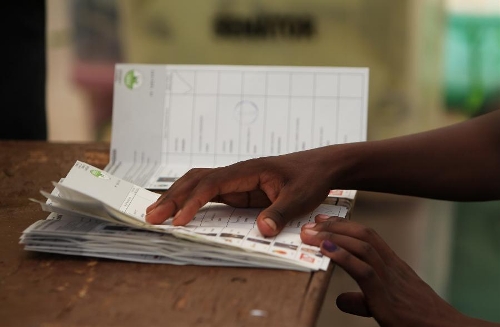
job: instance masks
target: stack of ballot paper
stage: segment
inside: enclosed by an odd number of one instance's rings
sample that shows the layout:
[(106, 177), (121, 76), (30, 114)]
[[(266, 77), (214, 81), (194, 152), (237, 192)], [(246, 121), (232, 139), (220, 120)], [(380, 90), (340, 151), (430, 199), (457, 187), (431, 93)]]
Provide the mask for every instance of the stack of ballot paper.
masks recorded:
[(47, 198), (46, 202), (36, 200), (44, 210), (50, 212), (47, 219), (35, 222), (24, 231), (20, 239), (26, 250), (74, 255), (108, 258), (129, 261), (183, 265), (189, 264), (198, 265), (278, 268), (305, 271), (326, 270), (330, 260), (319, 252), (319, 248), (302, 243), (299, 235), (301, 226), (314, 220), (315, 215), (322, 213), (332, 216), (347, 217), (356, 191), (332, 191), (330, 196), (315, 211), (291, 221), (277, 237), (267, 238), (262, 236), (258, 230), (255, 221), (261, 209), (235, 208), (216, 203), (207, 203), (185, 227), (173, 226), (169, 219), (163, 225), (152, 225), (145, 222), (145, 209), (158, 198), (159, 194), (147, 190), (78, 160), (64, 179), (59, 181), (51, 193), (40, 191)]
[(265, 238), (259, 233), (255, 222), (260, 210), (235, 208), (211, 202), (201, 209), (190, 223), (182, 227), (173, 227), (169, 219), (159, 227), (145, 223), (145, 209), (160, 196), (146, 189), (165, 190), (190, 169), (198, 167), (219, 167), (254, 158), (277, 155), (336, 144), (365, 141), (367, 132), (368, 68), (323, 67), (117, 64), (115, 68), (112, 133), (109, 164), (103, 171), (78, 161), (66, 177), (59, 182), (51, 193), (41, 192), (48, 200), (40, 203), (43, 209), (52, 213), (46, 220), (36, 222), (24, 231), (21, 241), (28, 250), (110, 258), (140, 262), (278, 268), (310, 271), (328, 268), (329, 261), (317, 248), (301, 243), (300, 228), (320, 213), (347, 218), (355, 197), (356, 191), (334, 190), (323, 204), (310, 213), (291, 221), (277, 237)]

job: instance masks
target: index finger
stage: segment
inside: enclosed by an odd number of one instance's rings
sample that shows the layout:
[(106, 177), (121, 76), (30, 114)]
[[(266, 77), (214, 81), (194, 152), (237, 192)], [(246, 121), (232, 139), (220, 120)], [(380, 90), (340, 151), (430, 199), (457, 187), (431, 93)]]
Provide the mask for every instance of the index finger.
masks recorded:
[(396, 254), (375, 230), (356, 222), (337, 217), (332, 217), (327, 220), (317, 224), (314, 229), (320, 231), (327, 231), (336, 234), (348, 236), (370, 244), (377, 252), (386, 263), (392, 262), (392, 261)]
[(149, 206), (146, 211), (146, 221), (155, 224), (160, 224), (176, 213), (192, 190), (199, 182), (202, 179), (212, 171), (212, 169), (191, 169), (171, 186), (171, 188), (166, 191), (158, 198), (156, 202)]
[[(237, 165), (233, 165), (228, 167), (217, 170), (206, 176), (196, 185), (190, 194), (181, 205), (175, 216), (172, 223), (175, 225), (185, 225), (191, 220), (201, 207), (218, 196), (230, 193), (238, 193), (251, 191), (259, 188), (260, 184), (260, 172), (251, 172), (251, 169), (239, 170)], [(270, 195), (264, 190), (265, 194)]]

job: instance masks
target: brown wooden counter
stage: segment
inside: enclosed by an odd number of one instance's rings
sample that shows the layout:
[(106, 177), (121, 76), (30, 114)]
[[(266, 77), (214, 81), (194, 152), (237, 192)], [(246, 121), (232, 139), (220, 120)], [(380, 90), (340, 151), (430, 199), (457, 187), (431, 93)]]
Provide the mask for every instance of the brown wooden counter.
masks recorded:
[(48, 214), (40, 209), (39, 205), (28, 201), (30, 197), (40, 198), (39, 189), (52, 190), (51, 182), (65, 176), (76, 160), (84, 161), (92, 165), (103, 168), (108, 161), (109, 145), (104, 143), (84, 144), (56, 144), (41, 142), (0, 141), (0, 326), (41, 326), (45, 327), (76, 326), (314, 326), (332, 273), (332, 267), (326, 272), (307, 273), (281, 270), (144, 264), (89, 258), (28, 252), (18, 243), (21, 232), (36, 220), (45, 219)]

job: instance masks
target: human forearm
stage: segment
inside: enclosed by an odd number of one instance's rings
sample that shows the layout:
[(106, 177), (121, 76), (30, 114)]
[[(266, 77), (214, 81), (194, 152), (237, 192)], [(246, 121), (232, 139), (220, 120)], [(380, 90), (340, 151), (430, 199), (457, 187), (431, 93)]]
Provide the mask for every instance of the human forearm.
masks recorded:
[[(458, 201), (467, 200), (485, 200), (500, 199), (500, 111), (459, 124), (431, 131), (387, 140), (343, 145), (337, 148), (333, 147), (330, 155), (333, 165), (331, 176), (332, 187), (392, 193)], [(335, 164), (336, 158), (340, 158), (345, 163)]]
[(313, 149), (280, 156), (259, 158), (213, 169), (194, 169), (183, 176), (148, 209), (147, 222), (160, 223), (173, 216), (173, 225), (186, 225), (207, 201), (217, 201), (238, 207), (264, 207), (256, 221), (262, 234), (268, 236), (276, 235), (288, 221), (312, 210), (320, 204), (331, 188), (365, 190), (453, 200), (479, 200), (500, 199), (500, 127), (500, 112), (492, 115), (451, 127), (414, 135), (382, 141), (346, 144)]

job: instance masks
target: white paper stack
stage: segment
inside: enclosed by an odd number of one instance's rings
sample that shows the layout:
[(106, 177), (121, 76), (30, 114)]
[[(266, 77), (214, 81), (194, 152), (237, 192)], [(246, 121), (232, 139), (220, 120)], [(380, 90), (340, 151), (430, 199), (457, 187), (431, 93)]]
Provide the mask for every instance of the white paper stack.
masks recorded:
[(313, 220), (318, 213), (347, 218), (355, 191), (334, 191), (327, 201), (312, 212), (290, 222), (277, 237), (266, 238), (261, 235), (255, 223), (260, 209), (235, 208), (216, 203), (209, 203), (201, 209), (190, 223), (182, 227), (172, 226), (169, 219), (163, 225), (152, 225), (145, 222), (145, 209), (158, 198), (159, 194), (152, 192), (100, 170), (78, 160), (66, 177), (59, 182), (51, 193), (40, 192), (48, 198), (46, 202), (39, 202), (43, 210), (51, 212), (47, 219), (38, 221), (24, 231), (20, 240), (26, 250), (116, 259), (129, 261), (183, 265), (189, 264), (198, 265), (277, 268), (304, 271), (326, 270), (330, 261), (320, 253), (319, 248), (303, 244), (299, 236), (301, 226)]

